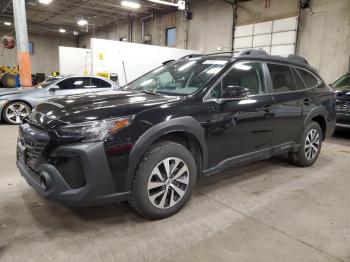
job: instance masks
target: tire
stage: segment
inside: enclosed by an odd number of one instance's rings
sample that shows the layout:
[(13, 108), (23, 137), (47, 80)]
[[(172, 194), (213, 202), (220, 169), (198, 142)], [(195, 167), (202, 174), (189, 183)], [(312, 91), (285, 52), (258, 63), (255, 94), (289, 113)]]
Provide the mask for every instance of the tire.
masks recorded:
[(1, 80), (2, 84), (4, 88), (12, 88), (16, 87), (16, 77), (14, 75), (7, 73), (5, 74), (4, 74)]
[[(172, 142), (163, 142), (155, 145), (149, 149), (140, 163), (133, 180), (132, 187), (132, 195), (130, 203), (136, 212), (143, 217), (154, 220), (168, 217), (173, 215), (183, 208), (190, 198), (197, 179), (197, 169), (195, 159), (189, 150), (180, 144)], [(170, 179), (167, 179), (166, 164), (169, 165), (170, 175)]]
[(312, 121), (306, 128), (303, 133), (301, 140), (301, 147), (299, 151), (295, 153), (290, 153), (290, 159), (295, 165), (303, 167), (307, 167), (311, 166), (315, 163), (318, 158), (321, 151), (322, 145), (322, 140), (323, 136), (321, 126), (316, 122)]
[(7, 123), (13, 125), (20, 125), (24, 117), (28, 116), (31, 112), (31, 107), (27, 104), (23, 102), (19, 101), (15, 101), (7, 104), (3, 110), (2, 117), (3, 120)]

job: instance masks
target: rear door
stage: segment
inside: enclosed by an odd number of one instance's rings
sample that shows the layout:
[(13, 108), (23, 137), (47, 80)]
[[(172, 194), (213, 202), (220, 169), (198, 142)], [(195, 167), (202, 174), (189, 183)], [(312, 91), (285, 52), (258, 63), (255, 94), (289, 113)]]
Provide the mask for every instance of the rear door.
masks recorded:
[(296, 76), (291, 66), (271, 63), (267, 63), (267, 66), (270, 73), (270, 77), (272, 88), (273, 96), (276, 106), (275, 111), (273, 145), (280, 145), (289, 142), (298, 141), (301, 135), (304, 120), (303, 113), (303, 109), (304, 105), (310, 102), (307, 97), (305, 88), (302, 82)]

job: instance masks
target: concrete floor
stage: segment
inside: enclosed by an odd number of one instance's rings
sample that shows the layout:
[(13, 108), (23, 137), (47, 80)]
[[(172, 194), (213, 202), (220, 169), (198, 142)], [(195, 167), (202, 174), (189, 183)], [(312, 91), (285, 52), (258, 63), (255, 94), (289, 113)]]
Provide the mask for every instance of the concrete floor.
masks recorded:
[(319, 160), (314, 167), (304, 169), (293, 166), (286, 162), (273, 160), (258, 162), (243, 168), (232, 169), (217, 176), (201, 180), (198, 185), (191, 201), (179, 214), (166, 220), (151, 222), (143, 219), (134, 214), (127, 204), (81, 209), (67, 207), (46, 201), (38, 196), (19, 175), (15, 166), (15, 147), (17, 128), (0, 124), (0, 261), (130, 261), (211, 261), (284, 261), (350, 261), (350, 130), (339, 133), (325, 143)]

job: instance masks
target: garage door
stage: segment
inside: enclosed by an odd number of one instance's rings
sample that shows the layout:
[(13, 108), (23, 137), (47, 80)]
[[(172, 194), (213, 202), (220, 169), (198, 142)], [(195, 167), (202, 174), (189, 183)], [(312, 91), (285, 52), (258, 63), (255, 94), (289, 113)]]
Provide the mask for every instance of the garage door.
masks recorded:
[(247, 49), (260, 49), (264, 50), (270, 54), (275, 55), (286, 56), (290, 54), (295, 54), (297, 33), (297, 29), (298, 21), (297, 16), (288, 18), (253, 24), (241, 26), (237, 26), (235, 34), (235, 51), (239, 51)]

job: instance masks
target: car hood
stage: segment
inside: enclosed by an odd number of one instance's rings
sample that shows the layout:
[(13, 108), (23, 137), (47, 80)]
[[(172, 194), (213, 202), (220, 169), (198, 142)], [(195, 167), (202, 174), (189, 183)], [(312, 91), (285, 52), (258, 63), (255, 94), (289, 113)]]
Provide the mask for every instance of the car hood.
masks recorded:
[(0, 100), (1, 98), (1, 97), (10, 95), (26, 93), (41, 90), (39, 89), (32, 88), (26, 89), (21, 89), (14, 88), (10, 89), (0, 89)]
[(82, 95), (76, 95), (53, 99), (38, 105), (30, 116), (30, 121), (42, 126), (47, 129), (59, 125), (71, 123), (75, 123), (121, 117), (134, 115), (138, 113), (166, 103), (175, 102), (181, 100), (181, 97), (168, 96), (153, 94), (138, 93), (126, 91), (108, 91)]

